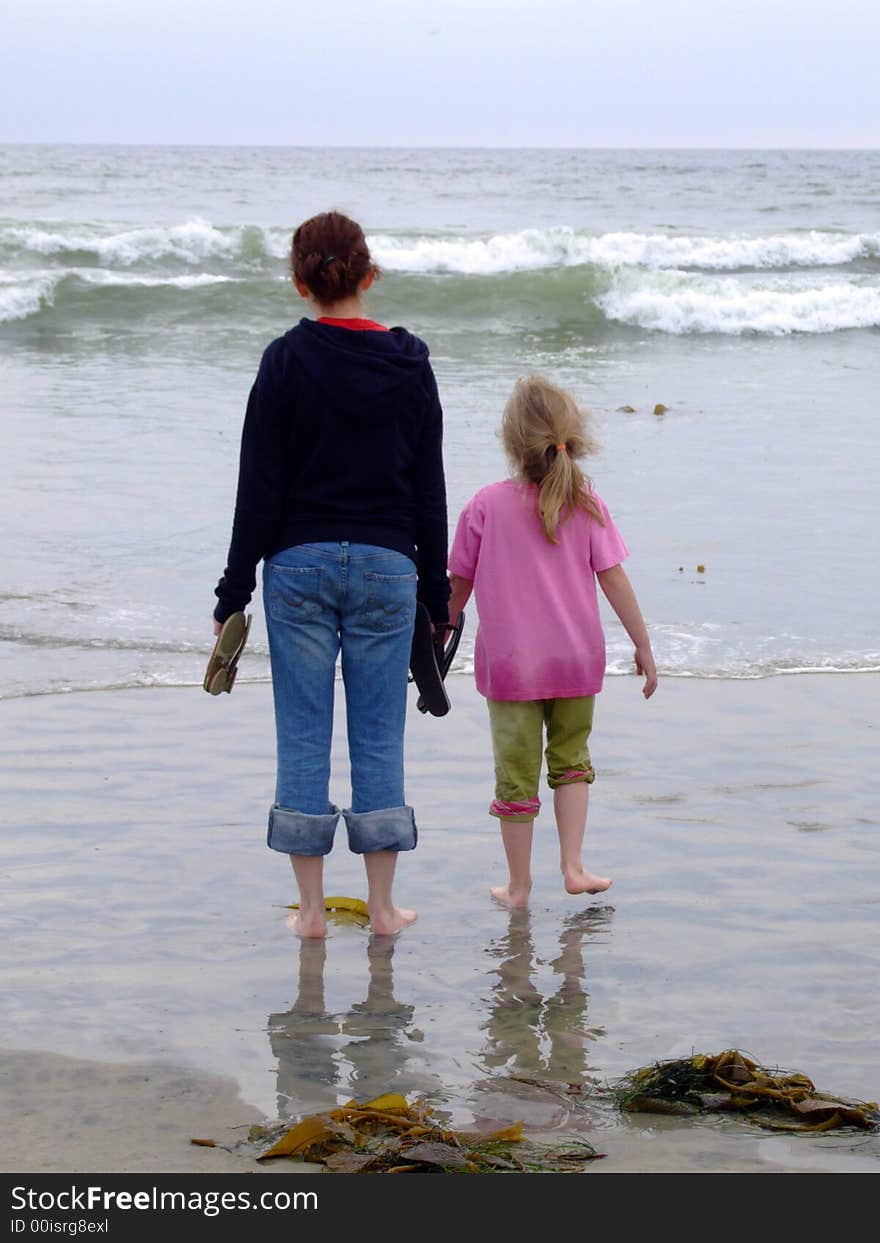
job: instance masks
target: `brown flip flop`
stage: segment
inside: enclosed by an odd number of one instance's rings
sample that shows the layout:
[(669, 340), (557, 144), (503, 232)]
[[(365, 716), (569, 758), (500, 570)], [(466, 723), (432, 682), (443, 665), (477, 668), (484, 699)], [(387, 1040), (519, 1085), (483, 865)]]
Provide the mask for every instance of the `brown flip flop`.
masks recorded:
[(251, 615), (245, 616), (244, 612), (235, 612), (223, 624), (208, 662), (203, 685), (206, 692), (216, 695), (224, 691), (230, 693), (234, 684), (239, 659), (244, 649), (250, 629), (252, 619)]

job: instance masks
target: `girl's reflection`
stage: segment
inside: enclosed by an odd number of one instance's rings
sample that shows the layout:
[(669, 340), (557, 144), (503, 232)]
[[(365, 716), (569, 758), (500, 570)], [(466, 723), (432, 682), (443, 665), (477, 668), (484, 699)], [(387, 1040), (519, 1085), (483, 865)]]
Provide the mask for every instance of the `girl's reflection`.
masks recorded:
[(497, 1072), (501, 1067), (511, 1073), (534, 1078), (545, 1078), (573, 1087), (581, 1087), (590, 1075), (587, 1053), (589, 1043), (604, 1035), (604, 1028), (587, 1026), (588, 994), (584, 987), (584, 942), (608, 930), (612, 907), (591, 907), (567, 918), (560, 933), (560, 953), (549, 964), (555, 976), (561, 977), (552, 995), (544, 997), (533, 980), (537, 973), (529, 911), (510, 911), (507, 934), (489, 946), (489, 953), (500, 960), (489, 1003), (488, 1018), (483, 1028), (488, 1036), (482, 1057), (483, 1065)]

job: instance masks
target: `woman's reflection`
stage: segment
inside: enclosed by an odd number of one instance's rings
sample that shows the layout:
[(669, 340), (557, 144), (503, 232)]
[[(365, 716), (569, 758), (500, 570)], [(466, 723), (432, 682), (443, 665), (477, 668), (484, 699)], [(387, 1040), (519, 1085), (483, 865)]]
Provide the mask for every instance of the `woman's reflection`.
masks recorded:
[(355, 1099), (364, 1100), (383, 1093), (396, 1091), (405, 1094), (409, 1087), (399, 1083), (414, 1047), (405, 1033), (412, 1023), (414, 1007), (397, 1002), (394, 996), (392, 964), (396, 941), (393, 936), (371, 936), (368, 946), (369, 980), (367, 995), (363, 1002), (355, 1003), (342, 1019), (341, 1030), (347, 1041), (341, 1048), (340, 1055), (350, 1066), (349, 1080), (350, 1094)]
[(283, 1118), (335, 1107), (337, 1094), (334, 1089), (340, 1078), (336, 1057), (340, 1027), (340, 1021), (325, 1010), (324, 977), (326, 942), (322, 939), (303, 937), (300, 941), (298, 991), (296, 999), (288, 1012), (268, 1015), (268, 1031), (272, 1052), (278, 1061), (277, 1077), (278, 1117)]
[(340, 1016), (326, 1012), (324, 992), (325, 941), (303, 938), (300, 945), (299, 986), (296, 1000), (288, 1012), (268, 1016), (268, 1030), (272, 1051), (278, 1062), (277, 1083), (279, 1118), (333, 1108), (341, 1097), (363, 1100), (390, 1091), (404, 1093), (436, 1090), (437, 1084), (408, 1063), (421, 1052), (420, 1035), (411, 1028), (414, 1007), (396, 1001), (392, 972), (395, 937), (373, 935), (367, 944), (368, 982), (366, 997)]

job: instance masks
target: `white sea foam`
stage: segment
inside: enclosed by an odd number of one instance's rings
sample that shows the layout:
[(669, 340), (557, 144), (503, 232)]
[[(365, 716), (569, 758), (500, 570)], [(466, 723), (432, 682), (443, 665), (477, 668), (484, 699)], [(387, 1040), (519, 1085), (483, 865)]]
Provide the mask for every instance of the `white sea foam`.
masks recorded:
[(765, 236), (705, 237), (628, 234), (608, 234), (596, 239), (591, 246), (593, 255), (590, 261), (605, 266), (636, 266), (652, 268), (692, 268), (722, 271), (744, 268), (763, 269), (844, 265), (860, 258), (877, 257), (880, 253), (880, 233), (851, 235), (812, 231), (801, 233)]
[(711, 281), (676, 273), (656, 274), (651, 278), (629, 273), (614, 281), (610, 290), (594, 300), (609, 319), (675, 335), (717, 333), (733, 336), (748, 333), (779, 335), (794, 333), (825, 333), (849, 329), (880, 326), (880, 286), (847, 282), (790, 288), (757, 285), (732, 278)]
[[(880, 232), (851, 234), (816, 230), (757, 236), (741, 234), (724, 236), (626, 232), (593, 235), (562, 226), (548, 229), (528, 229), (482, 237), (439, 235), (405, 236), (379, 233), (367, 239), (378, 262), (392, 272), (482, 275), (588, 265), (610, 270), (627, 266), (655, 269), (690, 268), (712, 271), (845, 265), (860, 260), (880, 258)], [(285, 259), (291, 238), (288, 230), (255, 226), (218, 227), (199, 217), (180, 224), (109, 232), (99, 226), (41, 227), (17, 224), (0, 228), (0, 247), (13, 253), (51, 257), (89, 255), (101, 264), (125, 267), (167, 259), (194, 265), (216, 260), (249, 265), (256, 261)]]
[(152, 276), (95, 269), (74, 269), (66, 273), (77, 277), (86, 283), (103, 287), (144, 288), (154, 288), (165, 287), (183, 289), (191, 289), (227, 283), (236, 283), (236, 278), (220, 274), (197, 273), (174, 276)]
[(47, 273), (21, 275), (17, 278), (7, 274), (0, 275), (0, 323), (25, 319), (40, 312), (44, 307), (52, 305), (58, 277)]
[(86, 228), (70, 232), (32, 227), (11, 226), (0, 229), (0, 244), (20, 249), (28, 253), (49, 256), (86, 254), (92, 255), (103, 264), (118, 264), (124, 267), (146, 260), (172, 258), (191, 264), (198, 264), (213, 258), (235, 256), (241, 249), (242, 229), (223, 231), (198, 218), (180, 225), (136, 229), (109, 234)]
[(591, 264), (607, 270), (627, 266), (655, 269), (686, 268), (725, 271), (746, 268), (763, 269), (844, 265), (856, 260), (880, 257), (880, 233), (845, 234), (814, 231), (754, 237), (742, 235), (723, 237), (616, 232), (593, 236), (562, 227), (544, 230), (526, 230), (483, 238), (441, 237), (398, 237), (380, 234), (368, 239), (377, 261), (391, 271), (485, 275)]
[(378, 235), (368, 239), (372, 253), (379, 264), (391, 271), (419, 273), (446, 273), (488, 275), (514, 271), (532, 270), (589, 261), (577, 258), (574, 247), (575, 235), (568, 229), (530, 230), (509, 234), (500, 234), (485, 239), (436, 237), (399, 238), (388, 235)]

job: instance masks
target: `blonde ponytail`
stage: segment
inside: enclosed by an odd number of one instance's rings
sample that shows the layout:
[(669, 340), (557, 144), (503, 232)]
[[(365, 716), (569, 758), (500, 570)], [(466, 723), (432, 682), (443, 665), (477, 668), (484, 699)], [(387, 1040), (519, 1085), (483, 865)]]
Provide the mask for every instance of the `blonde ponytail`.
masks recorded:
[(504, 410), (501, 433), (505, 449), (518, 478), (538, 486), (538, 512), (546, 538), (553, 543), (558, 543), (557, 527), (572, 515), (577, 508), (584, 509), (604, 526), (604, 519), (599, 506), (593, 495), (591, 482), (577, 464), (577, 459), (598, 451), (598, 446), (589, 429), (587, 413), (580, 409), (572, 395), (541, 376), (530, 376), (519, 380)]

